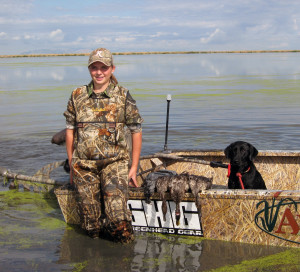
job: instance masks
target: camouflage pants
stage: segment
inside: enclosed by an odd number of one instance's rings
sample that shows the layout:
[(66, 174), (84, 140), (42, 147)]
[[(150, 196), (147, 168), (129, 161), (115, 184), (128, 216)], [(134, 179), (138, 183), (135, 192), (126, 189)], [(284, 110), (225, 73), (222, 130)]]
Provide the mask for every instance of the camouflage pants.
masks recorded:
[(96, 161), (88, 160), (83, 160), (73, 159), (73, 180), (78, 194), (78, 207), (81, 220), (81, 227), (91, 233), (99, 232), (105, 236), (115, 241), (126, 242), (133, 240), (133, 231), (131, 223), (131, 212), (127, 209), (128, 191), (128, 160), (120, 160), (101, 167), (97, 166)]

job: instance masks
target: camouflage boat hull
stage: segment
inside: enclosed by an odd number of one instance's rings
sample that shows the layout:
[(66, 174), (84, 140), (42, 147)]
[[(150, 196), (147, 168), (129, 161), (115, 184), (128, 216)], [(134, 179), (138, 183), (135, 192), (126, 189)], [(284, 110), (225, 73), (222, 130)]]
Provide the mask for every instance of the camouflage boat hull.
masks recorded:
[[(223, 168), (213, 168), (208, 164), (203, 164), (202, 160), (207, 162), (214, 161), (228, 163), (223, 151), (174, 151), (171, 155), (179, 156), (192, 161), (184, 161), (152, 156), (140, 160), (140, 172), (144, 173), (139, 176), (138, 182), (141, 186), (149, 172), (161, 169), (166, 169), (175, 171), (179, 174), (183, 172), (209, 177), (213, 177), (213, 188), (199, 193), (201, 206), (199, 211), (195, 204), (195, 199), (191, 193), (186, 192), (180, 204), (181, 217), (178, 223), (175, 218), (175, 205), (169, 193), (167, 193), (167, 205), (166, 220), (163, 221), (162, 202), (157, 192), (151, 196), (151, 203), (148, 204), (142, 188), (131, 188), (129, 197), (128, 206), (132, 213), (133, 226), (136, 231), (183, 235), (201, 236), (212, 239), (268, 245), (294, 247), (300, 247), (300, 185), (299, 181), (300, 175), (300, 151), (260, 151), (258, 156), (255, 160), (255, 164), (265, 181), (268, 190), (227, 190), (227, 171)], [(78, 224), (79, 220), (76, 207), (74, 192), (59, 188), (55, 191), (66, 222), (72, 224)]]

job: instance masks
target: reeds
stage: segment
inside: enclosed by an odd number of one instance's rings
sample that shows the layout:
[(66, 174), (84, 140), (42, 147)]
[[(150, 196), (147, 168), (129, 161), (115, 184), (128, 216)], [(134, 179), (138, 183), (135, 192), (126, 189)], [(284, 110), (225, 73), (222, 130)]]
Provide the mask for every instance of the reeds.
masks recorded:
[[(114, 52), (111, 54), (116, 55), (141, 55), (162, 54), (203, 54), (230, 53), (283, 53), (299, 53), (300, 51), (300, 50), (226, 50), (222, 51), (163, 51), (135, 52)], [(63, 56), (61, 57), (70, 56), (87, 56), (90, 54), (88, 53), (70, 53), (66, 54), (36, 54), (4, 55), (0, 55), (0, 58), (14, 58), (35, 57), (58, 57)]]

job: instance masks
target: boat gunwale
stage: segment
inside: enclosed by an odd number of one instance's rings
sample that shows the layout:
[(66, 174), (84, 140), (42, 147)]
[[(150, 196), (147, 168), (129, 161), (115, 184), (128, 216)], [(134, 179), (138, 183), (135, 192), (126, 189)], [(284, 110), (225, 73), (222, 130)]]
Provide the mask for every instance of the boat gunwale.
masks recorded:
[[(199, 194), (200, 199), (210, 198), (219, 199), (231, 199), (264, 200), (262, 199), (269, 200), (275, 198), (276, 200), (280, 200), (286, 198), (292, 198), (297, 201), (298, 200), (300, 201), (300, 190), (253, 190), (231, 189), (209, 189), (201, 191)], [(136, 199), (145, 200), (146, 198), (142, 187), (134, 188), (136, 187), (130, 187), (129, 192), (129, 199)], [(55, 195), (63, 195), (70, 194), (74, 196), (76, 195), (76, 191), (70, 191), (61, 187), (56, 189), (55, 190)], [(195, 197), (191, 192), (186, 192), (182, 200), (185, 201), (195, 201)], [(149, 199), (151, 200), (162, 201), (158, 193), (154, 192)], [(169, 192), (166, 192), (166, 200), (172, 200)]]
[[(192, 150), (187, 149), (185, 150), (176, 149), (172, 150), (162, 151), (161, 153), (168, 154), (172, 154), (177, 153), (175, 154), (182, 153), (192, 153), (189, 155), (204, 155), (225, 156), (224, 151), (225, 150), (217, 149), (198, 149), (200, 150), (194, 149), (190, 149)], [(267, 156), (274, 156), (272, 157), (281, 156), (286, 157), (290, 156), (293, 157), (300, 156), (300, 150), (258, 150), (258, 157)], [(160, 153), (156, 153), (152, 155), (155, 157), (155, 155)], [(195, 153), (197, 154), (192, 154)]]

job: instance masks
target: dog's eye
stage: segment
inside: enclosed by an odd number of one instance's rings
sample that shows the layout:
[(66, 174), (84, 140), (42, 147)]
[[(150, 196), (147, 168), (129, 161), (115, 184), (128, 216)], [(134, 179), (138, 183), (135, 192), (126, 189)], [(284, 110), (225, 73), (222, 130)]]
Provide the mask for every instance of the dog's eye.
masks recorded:
[(248, 154), (248, 149), (243, 147), (240, 149), (241, 156), (242, 154), (243, 156)]
[(245, 148), (241, 148), (240, 151), (240, 152), (242, 155), (246, 153), (246, 149)]

